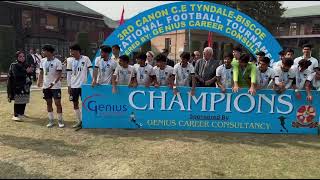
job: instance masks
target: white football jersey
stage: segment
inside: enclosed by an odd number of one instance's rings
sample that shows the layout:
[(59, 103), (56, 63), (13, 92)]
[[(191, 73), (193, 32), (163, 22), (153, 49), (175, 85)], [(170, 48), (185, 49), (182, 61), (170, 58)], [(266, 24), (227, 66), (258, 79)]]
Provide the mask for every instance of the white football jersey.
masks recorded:
[(149, 64), (147, 64), (143, 67), (140, 66), (140, 64), (136, 64), (132, 67), (134, 67), (134, 70), (133, 77), (136, 77), (138, 85), (144, 85), (150, 80), (150, 76), (154, 76), (155, 74), (153, 70), (153, 67)]
[(116, 75), (117, 79), (116, 77), (117, 85), (129, 85), (130, 82), (133, 74), (133, 70), (134, 70), (133, 66), (129, 65), (128, 68), (124, 68), (121, 66), (119, 64), (115, 70), (114, 75)]
[(313, 89), (320, 90), (320, 80), (316, 80), (316, 76), (315, 78), (316, 74), (316, 72), (313, 72), (315, 73), (311, 73), (308, 77), (307, 80), (311, 82)]
[(111, 82), (113, 74), (118, 64), (117, 62), (116, 62), (112, 59), (111, 58), (107, 60), (107, 61), (100, 57), (95, 58), (95, 67), (98, 68), (97, 83), (100, 84), (108, 84), (110, 85), (112, 81)]
[(295, 78), (296, 72), (295, 74), (296, 69), (294, 68), (290, 68), (288, 72), (286, 72), (282, 71), (281, 67), (276, 67), (274, 70), (275, 78), (278, 78), (279, 82), (283, 82), (287, 85), (288, 84), (290, 79), (294, 80), (293, 79)]
[[(53, 83), (58, 77), (58, 71), (62, 71), (62, 65), (61, 61), (56, 58), (55, 58), (52, 60), (48, 60), (47, 58), (43, 58), (41, 61), (40, 65), (40, 69), (44, 70), (43, 71), (43, 84), (42, 88), (45, 89), (49, 88), (51, 83)], [(61, 83), (60, 78), (59, 81), (50, 89), (61, 89)]]
[(157, 81), (160, 85), (161, 86), (167, 86), (168, 84), (167, 82), (169, 77), (173, 74), (173, 67), (172, 67), (168, 65), (166, 65), (165, 69), (162, 70), (157, 66), (156, 65), (153, 69), (157, 79)]
[[(313, 57), (311, 57), (307, 60), (311, 61), (312, 64), (308, 67), (308, 68), (310, 72), (314, 72), (314, 68), (318, 67), (319, 66), (318, 61), (318, 60)], [(295, 60), (294, 58), (294, 65), (297, 66), (298, 66), (298, 63), (301, 62), (299, 61), (303, 59), (303, 56), (299, 57), (298, 56)]]
[(226, 68), (225, 64), (223, 64), (219, 66), (216, 71), (216, 76), (219, 77), (220, 77), (220, 81), (224, 86), (226, 88), (232, 88), (233, 76), (233, 74), (232, 67), (228, 69)]
[(88, 69), (93, 67), (90, 59), (86, 56), (81, 55), (79, 60), (77, 60), (73, 57), (71, 57), (67, 58), (67, 71), (70, 71), (71, 73), (71, 88), (81, 88), (81, 85), (87, 83)]
[(282, 61), (280, 59), (280, 61), (273, 63), (272, 68), (273, 69), (275, 69), (277, 67), (281, 67), (282, 65)]
[(179, 63), (175, 65), (173, 71), (173, 75), (175, 75), (175, 81), (176, 86), (190, 86), (191, 75), (194, 75), (195, 73), (195, 71), (193, 65), (190, 63), (189, 62), (185, 68), (182, 67), (181, 63)]
[(299, 90), (305, 89), (305, 83), (307, 79), (311, 74), (311, 71), (308, 69), (307, 69), (302, 72), (300, 72), (300, 68), (295, 68), (297, 69), (296, 72), (296, 85)]
[(272, 79), (274, 79), (275, 75), (275, 73), (273, 69), (268, 67), (267, 71), (263, 72), (262, 73), (259, 67), (257, 69), (257, 84), (259, 84), (259, 86), (263, 89), (271, 88), (267, 86), (269, 85), (269, 84)]
[(117, 59), (112, 53), (111, 59), (114, 60), (119, 66), (119, 60), (120, 62), (119, 56)]

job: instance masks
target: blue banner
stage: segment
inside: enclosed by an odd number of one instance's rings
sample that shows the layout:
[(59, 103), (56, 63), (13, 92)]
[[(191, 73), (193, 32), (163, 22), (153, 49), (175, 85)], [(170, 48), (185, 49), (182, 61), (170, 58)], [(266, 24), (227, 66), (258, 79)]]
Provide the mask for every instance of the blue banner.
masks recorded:
[[(306, 93), (302, 92), (302, 99), (297, 99), (294, 94), (294, 91), (289, 90), (284, 94), (277, 94), (271, 90), (259, 90), (255, 96), (248, 94), (248, 89), (242, 89), (237, 93), (232, 93), (230, 88), (224, 95), (218, 88), (197, 88), (195, 96), (190, 96), (188, 87), (179, 87), (179, 95), (174, 95), (171, 89), (167, 87), (154, 88), (154, 87), (147, 88), (143, 87), (129, 88), (126, 86), (118, 86), (118, 94), (112, 94), (112, 86), (108, 85), (98, 86), (93, 88), (89, 85), (83, 85), (82, 97), (83, 101), (82, 107), (83, 121), (83, 128), (103, 128), (156, 129), (181, 130), (195, 130), (212, 131), (235, 132), (300, 134), (318, 134), (318, 128), (320, 108), (320, 101), (315, 101), (309, 104), (306, 100)], [(314, 100), (319, 99), (320, 95), (319, 91), (313, 91)]]
[[(277, 40), (261, 25), (256, 21), (245, 14), (232, 8), (222, 5), (213, 3), (197, 1), (186, 1), (162, 5), (145, 11), (128, 20), (114, 31), (103, 43), (103, 44), (111, 46), (117, 44), (121, 47), (121, 54), (129, 54), (149, 40), (162, 34), (178, 30), (191, 29), (197, 29), (215, 32), (232, 39), (243, 45), (248, 50), (253, 54), (261, 50), (265, 52), (266, 56), (270, 57), (272, 63), (279, 60), (278, 54), (282, 49)], [(100, 52), (97, 52), (96, 57), (100, 55)]]

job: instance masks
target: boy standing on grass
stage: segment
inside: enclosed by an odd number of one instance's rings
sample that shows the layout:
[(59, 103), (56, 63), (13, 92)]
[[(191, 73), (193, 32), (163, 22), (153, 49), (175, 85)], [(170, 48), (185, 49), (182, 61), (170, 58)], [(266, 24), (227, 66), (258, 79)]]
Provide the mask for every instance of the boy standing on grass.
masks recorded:
[(81, 50), (80, 46), (76, 44), (70, 47), (70, 54), (72, 57), (67, 58), (67, 74), (68, 92), (70, 96), (69, 100), (73, 102), (74, 111), (77, 119), (76, 125), (75, 123), (72, 128), (81, 128), (82, 126), (82, 122), (81, 111), (79, 108), (79, 96), (81, 99), (81, 86), (87, 82), (88, 71), (88, 69), (90, 74), (92, 77), (92, 64), (89, 58), (86, 56), (80, 54)]
[(62, 73), (62, 65), (61, 61), (54, 57), (53, 54), (55, 50), (51, 45), (45, 45), (42, 49), (44, 53), (45, 58), (43, 58), (40, 64), (40, 73), (39, 78), (37, 84), (39, 88), (41, 86), (41, 82), (44, 82), (43, 83), (42, 87), (44, 96), (43, 95), (43, 99), (46, 99), (49, 122), (47, 125), (48, 129), (54, 126), (54, 117), (52, 103), (52, 97), (54, 100), (55, 104), (57, 108), (58, 120), (58, 124), (61, 129), (65, 126), (63, 120), (62, 116), (61, 93), (61, 84), (60, 80)]
[(119, 64), (115, 70), (112, 80), (112, 93), (117, 93), (117, 85), (128, 85), (129, 87), (136, 86), (132, 84), (132, 76), (134, 68), (132, 68), (134, 67), (129, 65), (129, 58), (127, 55), (123, 55), (119, 57)]

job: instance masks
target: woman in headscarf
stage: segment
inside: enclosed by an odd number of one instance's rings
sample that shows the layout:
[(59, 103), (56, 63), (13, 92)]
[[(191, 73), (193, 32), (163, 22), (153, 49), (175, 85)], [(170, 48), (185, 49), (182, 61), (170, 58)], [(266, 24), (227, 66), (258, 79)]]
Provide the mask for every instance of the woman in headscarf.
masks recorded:
[(30, 95), (30, 87), (32, 83), (28, 75), (30, 75), (33, 71), (32, 67), (27, 67), (27, 65), (25, 61), (25, 56), (23, 52), (22, 51), (18, 51), (17, 53), (16, 51), (16, 61), (11, 64), (8, 73), (7, 90), (8, 96), (8, 100), (10, 103), (13, 99), (14, 101), (14, 115), (12, 119), (13, 120), (18, 121), (22, 121), (21, 117), (22, 118), (26, 116), (24, 114), (25, 112), (25, 108), (27, 103), (29, 103)]

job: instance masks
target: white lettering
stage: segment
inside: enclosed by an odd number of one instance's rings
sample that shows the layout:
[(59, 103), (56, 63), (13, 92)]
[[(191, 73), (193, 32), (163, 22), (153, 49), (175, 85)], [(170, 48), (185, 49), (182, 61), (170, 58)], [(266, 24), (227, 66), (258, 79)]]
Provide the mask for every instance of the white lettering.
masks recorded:
[[(252, 111), (255, 106), (255, 101), (253, 97), (251, 95), (247, 94), (241, 94), (237, 96), (234, 101), (234, 105), (237, 111), (243, 113), (247, 113), (251, 111)], [(251, 105), (249, 109), (245, 111), (245, 110), (240, 109), (239, 104), (239, 99), (243, 96), (244, 96), (248, 97), (250, 101), (250, 105)]]
[(168, 92), (162, 91), (161, 92), (161, 96), (156, 96), (154, 95), (155, 91), (150, 91), (150, 105), (149, 110), (154, 110), (154, 99), (161, 99), (161, 109), (159, 110), (165, 110), (166, 98), (166, 93)]
[(144, 107), (139, 107), (135, 105), (133, 100), (134, 96), (138, 93), (140, 93), (144, 95), (145, 95), (145, 92), (143, 91), (134, 91), (130, 93), (129, 98), (129, 102), (130, 106), (131, 106), (136, 109), (139, 110), (144, 110), (148, 107), (147, 106), (146, 104)]
[[(284, 94), (282, 96), (281, 94), (278, 98), (279, 103), (285, 105), (287, 105), (289, 109), (287, 109), (289, 110), (284, 112), (282, 111), (277, 108), (277, 112), (283, 114), (288, 114), (292, 112), (293, 108), (293, 106), (291, 102), (291, 96)], [(281, 98), (286, 97), (290, 99), (290, 103), (289, 101), (286, 101)]]

